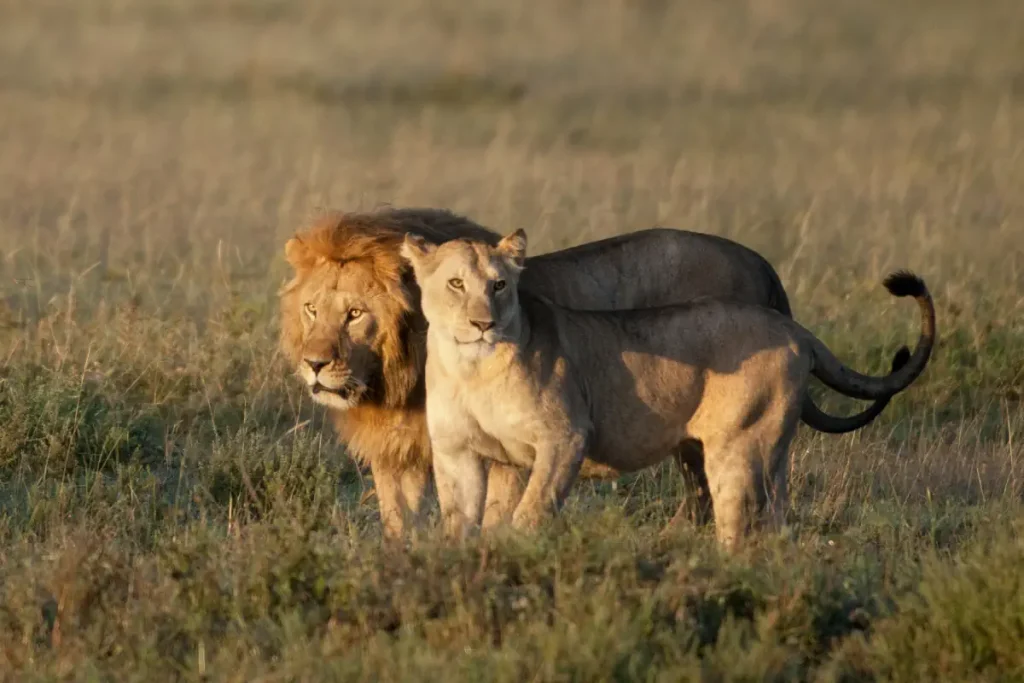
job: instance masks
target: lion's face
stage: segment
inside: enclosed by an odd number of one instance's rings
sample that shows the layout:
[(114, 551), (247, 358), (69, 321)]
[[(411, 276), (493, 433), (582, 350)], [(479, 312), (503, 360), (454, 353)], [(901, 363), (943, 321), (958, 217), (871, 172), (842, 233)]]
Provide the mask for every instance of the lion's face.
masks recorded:
[(315, 401), (335, 410), (348, 410), (367, 400), (385, 406), (401, 405), (417, 385), (423, 361), (417, 334), (409, 325), (416, 319), (410, 288), (411, 277), (398, 254), (399, 240), (395, 238), (389, 247), (377, 236), (363, 239), (358, 236), (340, 240), (328, 222), (286, 242), (285, 255), (296, 274), (281, 292), (281, 348), (310, 390)]
[(367, 266), (356, 261), (340, 265), (327, 261), (307, 275), (292, 294), (296, 305), (300, 306), (301, 343), (296, 360), (297, 372), (311, 390), (314, 400), (331, 408), (345, 410), (357, 404), (378, 381), (381, 368), (378, 337), (384, 319), (389, 313), (379, 305), (385, 291), (375, 283)]
[(463, 355), (479, 355), (489, 352), (496, 343), (508, 339), (517, 328), (519, 312), (517, 286), (525, 258), (526, 236), (519, 230), (504, 239), (495, 247), (458, 240), (435, 246), (415, 236), (407, 236), (401, 253), (412, 265), (422, 293), (421, 308), (430, 325), (453, 341)]

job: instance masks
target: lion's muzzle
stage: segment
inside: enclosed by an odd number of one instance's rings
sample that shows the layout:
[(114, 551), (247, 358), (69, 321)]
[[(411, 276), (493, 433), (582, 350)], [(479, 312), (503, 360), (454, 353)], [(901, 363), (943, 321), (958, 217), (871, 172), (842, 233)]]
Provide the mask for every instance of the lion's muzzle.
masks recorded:
[(329, 388), (318, 382), (311, 386), (311, 392), (314, 396), (322, 392), (326, 392), (334, 394), (344, 400), (348, 400), (351, 396), (353, 392), (346, 386), (342, 386), (336, 389)]
[(336, 357), (328, 357), (324, 354), (309, 354), (303, 357), (298, 369), (298, 373), (308, 386), (314, 401), (336, 409), (346, 409), (358, 402), (365, 389), (365, 385), (356, 377), (347, 363), (342, 362)]

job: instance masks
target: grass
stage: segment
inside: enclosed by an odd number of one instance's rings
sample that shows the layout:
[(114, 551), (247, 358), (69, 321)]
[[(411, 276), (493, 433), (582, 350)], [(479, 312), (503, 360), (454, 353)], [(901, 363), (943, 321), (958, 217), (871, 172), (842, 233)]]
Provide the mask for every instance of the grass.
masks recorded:
[[(0, 2), (0, 587), (0, 680), (145, 680), (1022, 680), (1024, 521), (1024, 230), (1024, 70), (1024, 10), (1012, 0), (686, 2), (511, 3), (229, 0)], [(879, 282), (890, 270), (908, 266), (926, 278), (937, 300), (941, 341), (927, 372), (869, 428), (840, 438), (801, 431), (791, 453), (792, 535), (761, 539), (737, 557), (722, 557), (707, 529), (658, 534), (681, 495), (671, 467), (578, 489), (565, 513), (534, 537), (502, 535), (451, 548), (428, 529), (405, 549), (382, 545), (368, 476), (354, 467), (275, 351), (277, 289), (285, 276), (283, 240), (318, 207), (365, 209), (384, 203), (451, 207), (499, 230), (523, 226), (544, 251), (659, 223), (723, 234), (763, 252), (779, 270), (798, 317), (854, 367), (881, 373), (894, 349), (917, 334), (916, 310), (886, 296)], [(831, 410), (854, 406), (821, 393)]]

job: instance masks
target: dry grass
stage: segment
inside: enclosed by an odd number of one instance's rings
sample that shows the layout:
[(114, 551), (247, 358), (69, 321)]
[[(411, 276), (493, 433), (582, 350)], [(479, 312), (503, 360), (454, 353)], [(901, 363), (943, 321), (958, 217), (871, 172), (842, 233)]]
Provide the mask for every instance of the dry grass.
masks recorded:
[[(0, 677), (12, 680), (425, 680), (480, 679), (1004, 680), (1024, 677), (1021, 504), (1024, 487), (1024, 194), (1024, 10), (1017, 1), (776, 0), (668, 3), (660, 0), (541, 3), (218, 0), (0, 0), (0, 542)], [(870, 428), (842, 438), (802, 432), (793, 450), (794, 539), (765, 541), (738, 559), (721, 558), (706, 532), (656, 536), (679, 495), (670, 470), (629, 477), (617, 486), (583, 484), (564, 517), (533, 539), (506, 537), (455, 550), (427, 536), (403, 552), (381, 548), (372, 504), (357, 503), (368, 483), (348, 462), (274, 352), (276, 291), (284, 276), (282, 241), (318, 207), (365, 208), (384, 204), (449, 206), (498, 229), (525, 227), (544, 250), (659, 223), (727, 235), (760, 250), (778, 267), (799, 318), (856, 367), (878, 371), (917, 328), (913, 308), (890, 302), (878, 282), (893, 267), (910, 267), (925, 276), (936, 296), (942, 341), (926, 374)]]

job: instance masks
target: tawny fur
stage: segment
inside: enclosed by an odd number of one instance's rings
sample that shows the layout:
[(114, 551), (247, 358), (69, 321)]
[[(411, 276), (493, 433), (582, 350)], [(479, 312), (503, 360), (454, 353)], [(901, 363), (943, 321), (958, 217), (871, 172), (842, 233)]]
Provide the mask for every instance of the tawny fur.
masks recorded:
[(688, 443), (702, 448), (719, 541), (730, 550), (765, 517), (776, 526), (784, 522), (788, 451), (812, 374), (837, 391), (867, 399), (887, 398), (907, 387), (926, 367), (935, 338), (934, 304), (922, 280), (909, 273), (895, 273), (884, 283), (893, 295), (916, 297), (924, 319), (916, 351), (899, 370), (884, 377), (865, 376), (844, 366), (812, 333), (778, 312), (757, 306), (710, 300), (643, 310), (600, 312), (572, 311), (517, 290), (525, 260), (526, 236), (519, 230), (495, 245), (459, 239), (438, 247), (410, 234), (401, 251), (412, 264), (422, 291), (421, 306), (429, 325), (427, 336), (427, 417), (442, 515), (449, 534), (460, 536), (484, 522), (487, 491), (485, 465), (487, 460), (531, 470), (529, 482), (511, 517), (513, 526), (531, 528), (560, 507), (585, 457), (622, 471), (634, 471), (655, 464)]
[[(406, 233), (416, 234), (435, 244), (465, 237), (496, 245), (500, 236), (454, 213), (431, 209), (385, 209), (368, 213), (329, 213), (286, 243), (285, 252), (295, 276), (281, 291), (281, 348), (300, 376), (312, 387), (318, 376), (324, 385), (352, 391), (346, 399), (326, 391), (313, 396), (328, 408), (350, 455), (372, 468), (386, 534), (396, 536), (418, 512), (431, 461), (424, 414), (423, 372), (425, 353), (425, 330), (415, 278), (398, 253)], [(790, 315), (788, 300), (772, 267), (755, 252), (720, 237), (677, 230), (655, 228), (530, 258), (520, 288), (573, 308), (595, 310), (656, 306), (707, 296), (764, 305)], [(491, 469), (493, 509), (498, 516), (510, 514), (509, 505), (518, 500), (523, 482), (516, 469), (498, 466)], [(847, 431), (868, 423), (889, 400), (883, 397), (859, 415), (837, 419), (823, 414), (807, 399), (802, 417), (817, 429)], [(369, 311), (355, 337), (347, 332), (339, 307), (357, 299)], [(616, 469), (587, 460), (581, 476), (617, 477)], [(304, 313), (305, 306), (316, 299), (320, 306), (315, 321)], [(306, 362), (310, 357), (329, 362), (317, 375)], [(689, 469), (700, 470), (698, 458), (689, 462)]]

